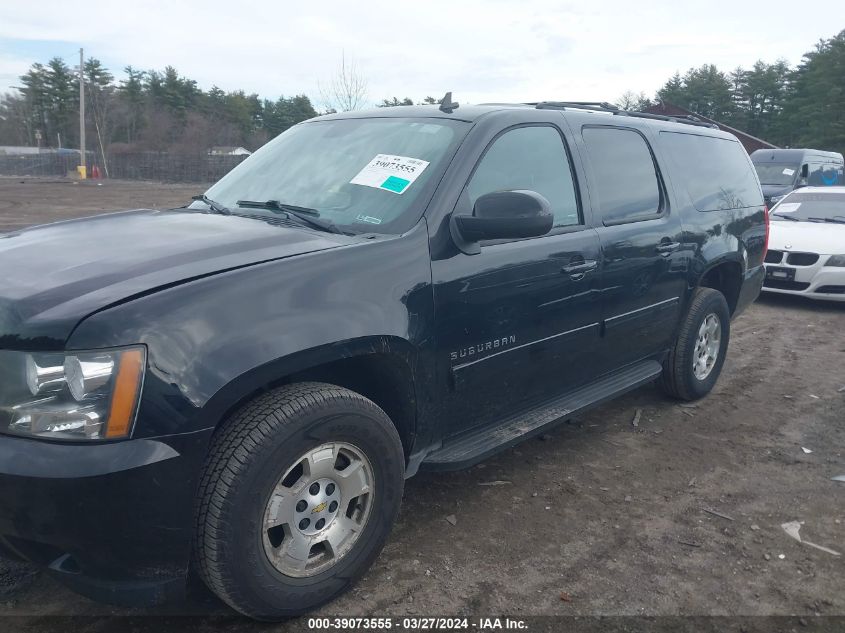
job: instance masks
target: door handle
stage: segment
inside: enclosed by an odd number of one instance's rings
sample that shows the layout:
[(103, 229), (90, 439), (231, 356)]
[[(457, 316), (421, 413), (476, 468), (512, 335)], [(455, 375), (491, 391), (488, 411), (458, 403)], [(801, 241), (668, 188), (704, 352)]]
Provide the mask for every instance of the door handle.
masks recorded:
[(597, 269), (597, 260), (589, 260), (583, 261), (582, 261), (564, 266), (561, 270), (563, 273), (568, 274), (575, 280), (583, 278), (586, 273)]
[(656, 252), (666, 255), (676, 251), (680, 248), (681, 244), (678, 242), (661, 242), (656, 248)]

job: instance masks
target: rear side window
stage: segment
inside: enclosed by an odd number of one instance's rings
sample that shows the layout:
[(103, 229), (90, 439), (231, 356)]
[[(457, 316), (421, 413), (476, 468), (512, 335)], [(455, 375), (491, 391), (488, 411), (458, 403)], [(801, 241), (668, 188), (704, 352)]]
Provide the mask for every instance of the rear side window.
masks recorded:
[(728, 210), (763, 205), (762, 193), (753, 169), (742, 146), (736, 141), (722, 138), (675, 132), (660, 132), (661, 142), (668, 150), (677, 169), (679, 177), (696, 209), (700, 211)]
[(661, 194), (655, 164), (650, 150), (645, 140), (638, 132), (627, 129), (604, 127), (585, 127), (582, 132), (593, 174), (592, 196), (597, 199), (604, 225), (639, 221), (657, 217), (661, 212)]
[(809, 171), (807, 184), (811, 186), (831, 186), (840, 184), (840, 175), (841, 167), (832, 163), (809, 163)]

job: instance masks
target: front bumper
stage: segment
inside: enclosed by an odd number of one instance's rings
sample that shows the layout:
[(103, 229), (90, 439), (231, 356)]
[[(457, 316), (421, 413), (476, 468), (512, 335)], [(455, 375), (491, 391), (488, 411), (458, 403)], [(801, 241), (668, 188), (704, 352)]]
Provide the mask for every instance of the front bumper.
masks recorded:
[(53, 575), (76, 591), (92, 598), (125, 605), (149, 605), (182, 596), (185, 588), (193, 530), (193, 510), (197, 481), (211, 434), (210, 430), (191, 434), (93, 445), (61, 444), (0, 435), (0, 550), (48, 568)]
[(766, 267), (786, 268), (794, 270), (794, 280), (786, 282), (768, 279), (764, 282), (763, 290), (767, 292), (801, 296), (829, 301), (845, 302), (845, 267), (835, 267), (825, 266), (820, 263), (826, 260), (828, 256), (822, 256), (817, 264), (810, 266), (791, 266), (785, 263), (771, 264)]

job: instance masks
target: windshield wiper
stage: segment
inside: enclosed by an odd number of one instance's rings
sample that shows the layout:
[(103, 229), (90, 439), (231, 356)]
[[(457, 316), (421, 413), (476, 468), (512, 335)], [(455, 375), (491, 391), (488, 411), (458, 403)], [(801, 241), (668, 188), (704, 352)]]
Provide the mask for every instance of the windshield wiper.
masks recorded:
[(282, 212), (292, 219), (297, 219), (301, 223), (326, 232), (338, 234), (344, 234), (335, 224), (328, 220), (320, 219), (319, 211), (309, 208), (288, 204), (275, 200), (260, 201), (238, 200), (237, 205), (242, 207), (251, 208), (259, 208)]
[(224, 215), (231, 215), (231, 210), (225, 206), (211, 199), (204, 194), (192, 196), (192, 200), (199, 201), (204, 203), (212, 210), (217, 213)]
[(816, 222), (821, 222), (836, 223), (845, 224), (845, 217), (841, 216), (837, 216), (833, 217), (828, 217), (824, 218), (818, 217), (809, 217), (808, 220)]
[(786, 219), (787, 220), (793, 221), (797, 222), (801, 220), (792, 216), (787, 215), (779, 213), (773, 213), (772, 216)]

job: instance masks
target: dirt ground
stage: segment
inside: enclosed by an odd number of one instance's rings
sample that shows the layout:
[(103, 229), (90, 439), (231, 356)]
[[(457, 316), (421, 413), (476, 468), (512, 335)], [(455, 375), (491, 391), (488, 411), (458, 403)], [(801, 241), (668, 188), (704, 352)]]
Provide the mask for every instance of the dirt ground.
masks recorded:
[(91, 180), (79, 181), (66, 178), (36, 178), (0, 177), (0, 233), (28, 226), (87, 216), (105, 212), (137, 208), (161, 208), (182, 206), (191, 202), (191, 196), (204, 192), (209, 185), (189, 184), (168, 185), (138, 181)]
[[(780, 527), (783, 522), (802, 521), (802, 538), (845, 554), (845, 484), (830, 480), (845, 470), (845, 304), (823, 304), (765, 295), (734, 322), (728, 360), (714, 393), (695, 405), (680, 405), (665, 398), (656, 387), (644, 387), (542, 437), (529, 441), (466, 472), (418, 476), (408, 481), (400, 518), (384, 551), (364, 579), (349, 593), (316, 615), (452, 615), (456, 614), (718, 616), (792, 615), (810, 620), (816, 615), (845, 616), (845, 559), (795, 541)], [(0, 231), (109, 209), (182, 204), (202, 186), (104, 182), (103, 186), (0, 178)], [(36, 632), (47, 615), (231, 613), (206, 593), (198, 590), (188, 603), (144, 611), (120, 610), (80, 598), (44, 575), (1, 590), (0, 614), (26, 616), (17, 622)], [(641, 410), (638, 428), (631, 424), (637, 410)]]

